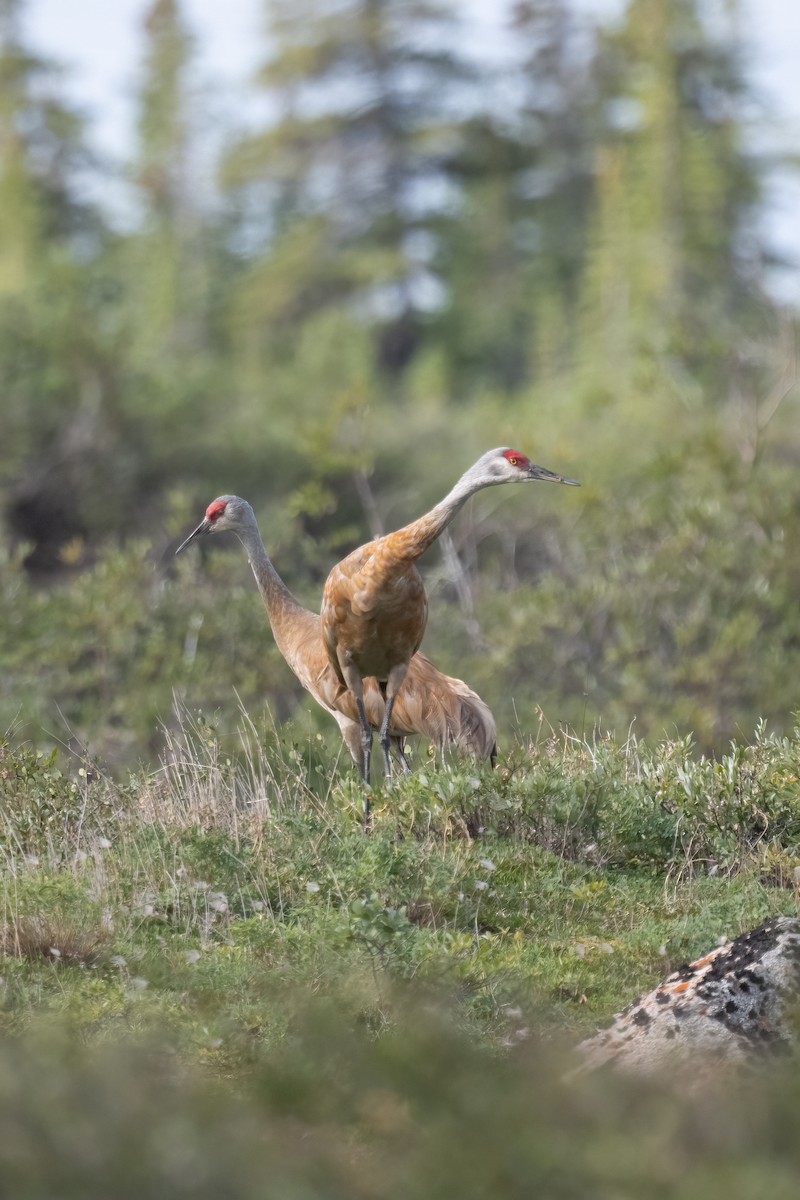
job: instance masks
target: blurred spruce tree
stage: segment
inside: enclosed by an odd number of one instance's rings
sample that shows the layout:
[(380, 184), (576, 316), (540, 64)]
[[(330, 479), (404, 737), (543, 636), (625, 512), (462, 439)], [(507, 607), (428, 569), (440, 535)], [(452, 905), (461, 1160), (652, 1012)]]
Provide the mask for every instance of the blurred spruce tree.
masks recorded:
[(454, 394), (486, 385), (514, 391), (532, 380), (558, 373), (571, 363), (570, 327), (583, 272), (587, 223), (592, 195), (592, 148), (595, 125), (592, 58), (569, 0), (522, 0), (510, 9), (508, 62), (484, 72), (484, 91), (479, 110), (464, 126), (452, 168), (463, 189), (463, 204), (444, 221), (438, 265), (448, 293), (437, 324)]
[(254, 253), (240, 325), (244, 344), (272, 351), (276, 342), (291, 355), (306, 321), (330, 307), (344, 307), (374, 329), (376, 359), (387, 378), (400, 374), (418, 350), (427, 313), (442, 301), (442, 284), (432, 267), (435, 218), (455, 199), (450, 161), (475, 73), (458, 53), (458, 23), (450, 0), (270, 0), (266, 7), (271, 52), (259, 76), (272, 116), (264, 130), (241, 141), (227, 156), (223, 179), (242, 211), (242, 236)]
[(202, 315), (204, 247), (202, 233), (202, 214), (196, 202), (192, 178), (187, 73), (191, 63), (191, 40), (185, 27), (177, 0), (157, 0), (149, 6), (143, 25), (145, 44), (138, 100), (137, 138), (132, 173), (140, 209), (140, 224), (135, 236), (128, 239), (129, 270), (126, 284), (137, 316), (131, 327), (135, 338), (133, 353), (153, 365), (160, 360), (172, 365), (172, 356), (188, 343), (197, 349), (203, 339), (198, 323)]
[(711, 9), (699, 0), (631, 0), (621, 25), (600, 37), (597, 84), (605, 123), (595, 148), (596, 198), (584, 292), (584, 352), (594, 378), (617, 394), (637, 394), (656, 385), (691, 405), (726, 400), (737, 377), (750, 370), (748, 336), (760, 331), (766, 306), (763, 283), (764, 250), (756, 230), (762, 170), (748, 144), (748, 106), (752, 100), (744, 76), (744, 45), (737, 24), (736, 5)]
[(30, 52), (22, 34), (22, 0), (2, 0), (0, 7), (0, 391), (3, 397), (3, 451), (0, 460), (0, 480), (5, 488), (5, 507), (12, 535), (31, 544), (30, 568), (51, 569), (65, 545), (74, 541), (72, 558), (80, 558), (80, 541), (87, 529), (86, 515), (81, 509), (81, 485), (104, 423), (104, 368), (98, 344), (99, 315), (106, 295), (97, 265), (106, 241), (106, 229), (98, 213), (81, 196), (81, 172), (89, 162), (81, 120), (62, 100), (55, 66)]
[(137, 97), (136, 139), (128, 172), (139, 216), (136, 225), (121, 239), (116, 264), (121, 287), (120, 322), (126, 333), (122, 354), (120, 420), (126, 430), (126, 446), (136, 479), (138, 514), (152, 517), (161, 511), (164, 491), (192, 479), (202, 497), (212, 459), (207, 446), (216, 431), (214, 413), (219, 407), (220, 380), (227, 374), (224, 340), (220, 338), (219, 296), (226, 295), (230, 257), (222, 253), (220, 223), (202, 183), (198, 101), (193, 82), (194, 46), (178, 0), (150, 0), (142, 21), (143, 47)]
[(82, 122), (58, 97), (58, 74), (54, 66), (31, 52), (23, 40), (21, 29), (22, 0), (0, 0), (0, 296), (28, 294), (50, 244), (64, 245), (66, 239), (91, 229), (95, 214), (76, 198), (75, 177), (88, 158), (82, 138)]

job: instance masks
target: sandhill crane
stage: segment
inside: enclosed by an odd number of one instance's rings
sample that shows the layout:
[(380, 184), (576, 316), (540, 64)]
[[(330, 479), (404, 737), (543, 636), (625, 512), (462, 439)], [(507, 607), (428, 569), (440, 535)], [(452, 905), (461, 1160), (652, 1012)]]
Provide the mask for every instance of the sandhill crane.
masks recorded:
[[(234, 532), (245, 547), (279, 651), (304, 688), (337, 722), (352, 758), (360, 768), (362, 736), (355, 699), (343, 687), (329, 662), (322, 638), (320, 616), (303, 607), (280, 579), (266, 551), (252, 506), (240, 497), (227, 495), (216, 498), (207, 508), (203, 521), (176, 550), (176, 555), (197, 537), (226, 530)], [(496, 750), (496, 726), (489, 708), (463, 681), (442, 674), (426, 656), (419, 654), (412, 657), (402, 699), (397, 702), (387, 731), (404, 770), (409, 769), (403, 750), (403, 739), (412, 734), (422, 734), (441, 748), (451, 744), (493, 763)], [(376, 729), (382, 725), (386, 705), (376, 680), (365, 680), (364, 701), (367, 718)]]
[[(382, 536), (356, 549), (332, 569), (324, 586), (321, 612), (322, 632), (329, 660), (342, 686), (354, 696), (359, 719), (362, 745), (361, 778), (369, 785), (372, 729), (364, 704), (364, 678), (372, 676), (385, 686), (385, 711), (379, 732), (385, 775), (390, 776), (389, 746), (394, 707), (414, 653), (418, 650), (428, 618), (424, 584), (414, 564), (438, 537), (470, 496), (484, 487), (512, 482), (547, 481), (577, 486), (577, 482), (533, 464), (524, 454), (506, 446), (489, 451), (465, 472), (445, 498), (428, 513), (395, 532)], [(369, 815), (369, 795), (365, 792), (365, 824)]]

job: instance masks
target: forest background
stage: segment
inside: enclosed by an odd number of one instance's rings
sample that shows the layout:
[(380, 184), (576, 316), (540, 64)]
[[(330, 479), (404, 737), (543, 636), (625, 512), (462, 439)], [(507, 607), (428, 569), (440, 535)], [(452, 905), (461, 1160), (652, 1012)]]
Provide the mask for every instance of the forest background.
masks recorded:
[[(772, 260), (762, 235), (765, 185), (778, 160), (753, 133), (770, 122), (747, 79), (749, 48), (737, 7), (698, 0), (631, 0), (618, 20), (588, 24), (567, 0), (529, 0), (510, 9), (512, 52), (500, 68), (477, 52), (461, 5), (447, 0), (271, 0), (265, 7), (263, 65), (251, 87), (263, 125), (206, 131), (192, 84), (195, 47), (179, 0), (144, 5), (136, 146), (123, 170), (91, 159), (89, 131), (67, 100), (62, 76), (25, 42), (25, 0), (1, 0), (0, 11), (0, 484), (4, 523), (0, 568), (0, 729), (27, 741), (80, 743), (114, 768), (156, 758), (176, 699), (233, 727), (240, 703), (306, 733), (329, 725), (296, 685), (271, 642), (243, 553), (222, 540), (175, 563), (171, 552), (217, 493), (235, 492), (252, 501), (277, 570), (314, 609), (330, 565), (352, 547), (425, 511), (484, 449), (507, 443), (583, 483), (580, 493), (542, 488), (482, 493), (424, 562), (432, 609), (425, 646), (442, 670), (465, 677), (495, 709), (503, 748), (551, 726), (687, 736), (707, 751), (749, 738), (762, 717), (778, 732), (791, 727), (796, 706), (800, 513), (796, 310), (769, 294)], [(129, 198), (129, 219), (121, 223), (85, 189), (87, 171)]]

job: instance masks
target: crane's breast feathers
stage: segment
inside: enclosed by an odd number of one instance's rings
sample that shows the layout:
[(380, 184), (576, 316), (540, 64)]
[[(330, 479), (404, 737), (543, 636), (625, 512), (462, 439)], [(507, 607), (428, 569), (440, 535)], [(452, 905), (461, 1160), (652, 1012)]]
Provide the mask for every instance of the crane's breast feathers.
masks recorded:
[(424, 632), (427, 616), (427, 606), (423, 582), (414, 567), (398, 574), (391, 580), (370, 578), (370, 570), (364, 569), (351, 575), (334, 567), (325, 586), (321, 611), (323, 636), (330, 660), (341, 679), (341, 662), (353, 662), (363, 674), (385, 679), (393, 666), (409, 658), (418, 647)]
[(323, 592), (323, 622), (327, 611), (330, 617), (338, 617), (346, 609), (359, 616), (369, 616), (379, 612), (391, 612), (395, 610), (397, 614), (421, 609), (425, 602), (424, 582), (415, 567), (388, 561), (386, 554), (377, 551), (363, 557), (356, 552), (332, 569)]

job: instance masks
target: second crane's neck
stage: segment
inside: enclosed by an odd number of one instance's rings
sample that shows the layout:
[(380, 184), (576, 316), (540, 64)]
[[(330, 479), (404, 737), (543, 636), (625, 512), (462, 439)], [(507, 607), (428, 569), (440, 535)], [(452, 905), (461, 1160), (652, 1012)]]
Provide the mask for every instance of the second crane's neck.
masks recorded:
[(464, 504), (475, 492), (488, 485), (488, 481), (476, 478), (471, 470), (462, 476), (447, 495), (425, 515), (388, 537), (393, 540), (395, 552), (402, 555), (405, 548), (408, 558), (415, 558), (425, 552), (447, 527)]
[(249, 525), (236, 531), (247, 553), (250, 564), (277, 640), (282, 623), (291, 618), (292, 614), (298, 610), (302, 610), (302, 606), (286, 586), (275, 569), (267, 553), (257, 525)]

